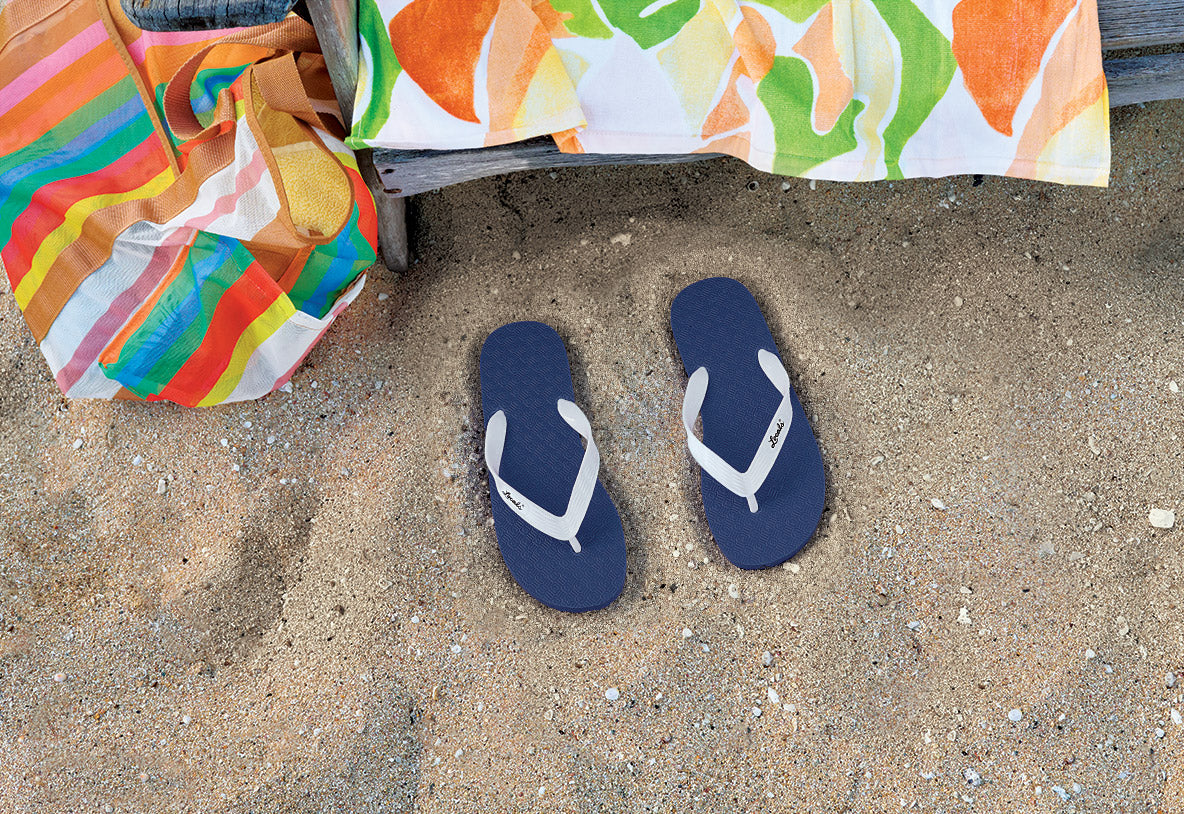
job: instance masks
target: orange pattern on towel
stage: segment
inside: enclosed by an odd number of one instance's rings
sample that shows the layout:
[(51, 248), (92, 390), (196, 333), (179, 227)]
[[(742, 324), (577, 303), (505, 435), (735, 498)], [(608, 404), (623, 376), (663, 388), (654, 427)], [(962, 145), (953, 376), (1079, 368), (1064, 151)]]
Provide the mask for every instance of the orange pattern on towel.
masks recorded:
[(820, 10), (815, 20), (806, 33), (794, 46), (793, 51), (805, 58), (812, 66), (819, 85), (814, 104), (813, 125), (816, 132), (829, 133), (853, 97), (854, 87), (851, 80), (843, 70), (835, 44), (832, 6), (828, 4)]
[[(1037, 156), (1045, 145), (1072, 120), (1095, 103), (1105, 90), (1105, 78), (1100, 69), (1092, 78), (1080, 71), (1079, 66), (1087, 63), (1090, 56), (1087, 33), (1098, 26), (1095, 16), (1082, 9), (1071, 22), (1045, 69), (1041, 97), (1022, 133), (1017, 156)], [(1019, 170), (1014, 164), (1009, 173)]]
[(759, 82), (773, 66), (776, 50), (776, 42), (774, 33), (768, 21), (756, 10), (747, 6), (742, 6), (740, 10), (742, 14), (742, 21), (737, 27), (734, 34), (734, 40), (746, 74), (755, 83)]
[(499, 0), (468, 0), (464, 13), (458, 13), (455, 4), (447, 0), (416, 0), (399, 12), (390, 22), (389, 32), (395, 55), (401, 67), (431, 99), (451, 115), (463, 121), (479, 123), (474, 100), (474, 79), (481, 56), (482, 44), (500, 5)]
[(731, 75), (721, 98), (705, 120), (701, 135), (705, 138), (710, 138), (736, 129), (748, 123), (750, 116), (750, 111), (742, 99), (736, 87), (737, 79), (744, 74), (744, 65), (738, 60), (733, 66)]
[(487, 84), (490, 107), (490, 130), (495, 133), (514, 130), (514, 121), (523, 103), (540, 62), (552, 47), (551, 37), (534, 12), (522, 2), (502, 2), (494, 23), (487, 66)]
[(997, 131), (1009, 137), (1012, 133), (1012, 122), (1021, 101), (1032, 81), (1038, 74), (1042, 58), (1054, 33), (1076, 4), (1076, 0), (962, 0), (954, 10), (952, 47), (967, 88), (990, 125)]

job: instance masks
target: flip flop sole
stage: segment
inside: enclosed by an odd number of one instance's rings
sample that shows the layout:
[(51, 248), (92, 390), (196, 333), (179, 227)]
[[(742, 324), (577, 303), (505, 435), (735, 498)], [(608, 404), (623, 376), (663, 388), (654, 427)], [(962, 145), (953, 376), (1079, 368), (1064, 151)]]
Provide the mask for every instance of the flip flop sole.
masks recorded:
[[(499, 409), (505, 412), (508, 432), (500, 468), (502, 479), (549, 513), (563, 515), (585, 450), (580, 437), (562, 418), (557, 410), (558, 399), (575, 400), (570, 367), (563, 342), (553, 328), (538, 322), (515, 322), (496, 329), (483, 343), (480, 360), (483, 417), (486, 424)], [(582, 551), (577, 555), (568, 543), (551, 537), (529, 525), (496, 494), (497, 487), (490, 476), (489, 483), (496, 536), (504, 560), (515, 580), (528, 594), (549, 607), (568, 612), (594, 611), (610, 604), (623, 590), (626, 572), (626, 555), (623, 528), (615, 506), (599, 480), (578, 535)]]
[[(676, 296), (671, 306), (671, 325), (678, 351), (688, 376), (700, 367), (708, 369), (709, 382), (701, 413), (703, 442), (739, 472), (747, 469), (782, 398), (759, 365), (757, 353), (760, 348), (780, 356), (760, 308), (747, 288), (734, 279), (720, 277), (705, 279), (687, 287)], [(720, 550), (735, 565), (749, 570), (775, 566), (796, 554), (814, 535), (824, 507), (825, 477), (820, 452), (801, 405), (791, 385), (793, 414), (780, 454), (756, 496), (760, 511), (751, 513), (744, 498), (728, 490), (706, 473), (701, 471), (701, 489), (707, 522)]]

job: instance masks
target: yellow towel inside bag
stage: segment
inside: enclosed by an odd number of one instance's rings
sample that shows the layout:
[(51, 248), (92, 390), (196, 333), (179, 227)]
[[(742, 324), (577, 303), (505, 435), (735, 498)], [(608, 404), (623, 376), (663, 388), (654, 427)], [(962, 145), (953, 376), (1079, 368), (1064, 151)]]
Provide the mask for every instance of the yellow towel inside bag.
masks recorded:
[(283, 189), (288, 200), (292, 222), (298, 230), (311, 235), (331, 236), (340, 231), (351, 214), (353, 202), (350, 182), (343, 169), (320, 142), (312, 140), (300, 123), (291, 115), (268, 106), (257, 86), (252, 82), (252, 95), (257, 118), (274, 155)]

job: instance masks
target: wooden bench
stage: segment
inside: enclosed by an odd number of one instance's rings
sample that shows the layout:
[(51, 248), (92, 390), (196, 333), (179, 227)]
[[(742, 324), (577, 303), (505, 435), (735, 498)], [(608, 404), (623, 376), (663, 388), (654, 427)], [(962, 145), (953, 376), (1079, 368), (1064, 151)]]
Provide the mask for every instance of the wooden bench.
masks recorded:
[[(408, 253), (404, 203), (405, 197), (470, 180), (517, 171), (606, 164), (647, 164), (699, 161), (720, 156), (709, 154), (651, 155), (563, 154), (548, 137), (489, 148), (449, 151), (379, 149), (359, 152), (359, 162), (378, 203), (380, 244), (387, 267), (399, 271), (407, 269)], [(1184, 16), (1184, 0), (1098, 0), (1102, 46), (1111, 107), (1168, 99), (1184, 99)], [(170, 0), (143, 6), (143, 0), (122, 0), (130, 16), (144, 28), (192, 28), (258, 24), (279, 19), (293, 7), (310, 19), (316, 28), (343, 113), (350, 120), (358, 74), (357, 0), (189, 0)], [(146, 18), (143, 8), (156, 9)]]

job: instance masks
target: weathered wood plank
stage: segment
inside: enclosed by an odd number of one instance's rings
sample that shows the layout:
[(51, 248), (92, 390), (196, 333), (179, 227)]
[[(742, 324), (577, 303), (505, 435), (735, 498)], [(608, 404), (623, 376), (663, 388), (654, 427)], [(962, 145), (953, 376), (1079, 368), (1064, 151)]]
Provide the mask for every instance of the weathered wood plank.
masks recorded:
[(1184, 52), (1158, 55), (1108, 60), (1104, 62), (1111, 107), (1116, 107), (1144, 102), (1173, 99), (1184, 99)]
[(383, 185), (390, 194), (405, 196), (417, 194), (464, 181), (523, 170), (602, 165), (686, 163), (721, 157), (717, 154), (704, 153), (671, 155), (653, 154), (638, 155), (626, 154), (573, 154), (561, 153), (550, 138), (539, 138), (519, 143), (477, 149), (437, 151), (429, 150), (374, 150), (374, 160)]
[[(320, 43), (344, 120), (352, 121), (354, 97), (358, 74), (357, 0), (307, 0), (307, 7)], [(370, 150), (361, 150), (356, 153), (361, 176), (374, 195), (378, 219), (379, 250), (387, 268), (396, 272), (406, 271), (409, 264), (409, 252), (404, 199), (384, 193)]]
[(1184, 0), (1098, 0), (1099, 23), (1103, 49), (1108, 50), (1180, 43), (1184, 43)]
[(307, 0), (307, 8), (321, 46), (344, 120), (348, 123), (352, 121), (354, 97), (357, 84), (359, 58), (358, 51), (357, 0)]
[(296, 4), (296, 0), (120, 0), (124, 12), (135, 25), (143, 29), (153, 31), (202, 30), (260, 25), (282, 20)]
[(383, 189), (374, 165), (371, 150), (361, 150), (356, 153), (359, 169), (363, 179), (374, 195), (378, 224), (378, 248), (384, 263), (391, 272), (403, 273), (409, 268), (410, 254), (406, 215), (406, 199), (386, 193)]

